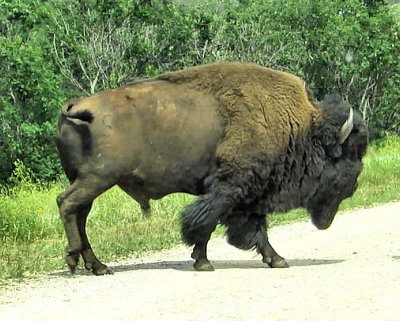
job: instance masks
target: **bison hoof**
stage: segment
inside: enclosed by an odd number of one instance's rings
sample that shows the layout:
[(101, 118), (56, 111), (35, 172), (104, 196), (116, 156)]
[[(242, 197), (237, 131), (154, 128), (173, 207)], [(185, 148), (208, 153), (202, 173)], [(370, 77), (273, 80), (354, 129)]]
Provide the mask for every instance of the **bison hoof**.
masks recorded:
[(206, 259), (199, 259), (198, 261), (197, 259), (193, 265), (193, 266), (196, 271), (214, 271), (214, 269), (210, 262)]
[(92, 268), (92, 272), (97, 276), (104, 275), (112, 275), (113, 273), (112, 269), (108, 267), (107, 266), (102, 264), (100, 267)]
[(288, 268), (289, 266), (285, 259), (281, 257), (277, 258), (273, 258), (275, 259), (267, 258), (263, 259), (263, 262), (269, 264), (267, 265), (271, 268)]
[(287, 262), (283, 259), (278, 260), (274, 261), (273, 261), (271, 265), (270, 266), (270, 267), (275, 268), (288, 268), (289, 266)]
[(100, 262), (101, 261), (96, 260), (93, 262), (86, 262), (85, 264), (85, 268), (89, 271), (96, 275), (102, 275), (113, 274), (112, 270), (105, 265)]
[(66, 261), (69, 268), (71, 274), (75, 274), (78, 264), (79, 258), (79, 254), (68, 254), (66, 257)]

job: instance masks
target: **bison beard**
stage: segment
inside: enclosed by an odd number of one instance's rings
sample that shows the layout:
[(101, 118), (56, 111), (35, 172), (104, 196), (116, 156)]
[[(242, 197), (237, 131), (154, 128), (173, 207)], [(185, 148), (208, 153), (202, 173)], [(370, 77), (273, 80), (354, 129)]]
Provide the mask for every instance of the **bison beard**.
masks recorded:
[(342, 200), (352, 195), (356, 187), (368, 141), (367, 129), (360, 115), (338, 97), (332, 96), (315, 103), (302, 80), (293, 75), (251, 64), (233, 63), (217, 63), (164, 74), (152, 79), (136, 82), (127, 86), (68, 103), (63, 107), (57, 130), (57, 143), (60, 159), (71, 186), (56, 198), (68, 240), (67, 263), (72, 273), (76, 270), (79, 257), (83, 257), (86, 267), (98, 275), (112, 272), (94, 255), (86, 233), (86, 221), (94, 199), (116, 184), (138, 202), (143, 210), (149, 211), (149, 199), (157, 199), (175, 192), (183, 192), (200, 196), (181, 214), (181, 229), (184, 242), (194, 246), (192, 256), (195, 260), (194, 267), (198, 270), (214, 270), (207, 257), (207, 244), (218, 223), (227, 226), (228, 243), (243, 250), (255, 249), (270, 267), (287, 267), (287, 263), (270, 245), (267, 234), (267, 213), (283, 212), (300, 207), (306, 208), (317, 228), (322, 229), (329, 227)]

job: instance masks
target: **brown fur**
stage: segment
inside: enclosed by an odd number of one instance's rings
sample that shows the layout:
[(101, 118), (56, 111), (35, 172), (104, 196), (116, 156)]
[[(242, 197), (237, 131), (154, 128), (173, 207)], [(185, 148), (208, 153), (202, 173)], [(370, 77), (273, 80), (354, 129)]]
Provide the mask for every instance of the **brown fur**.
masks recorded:
[(233, 63), (218, 63), (186, 69), (182, 71), (167, 73), (156, 78), (179, 84), (183, 84), (189, 88), (212, 95), (220, 102), (219, 111), (226, 122), (225, 133), (225, 138), (218, 151), (221, 157), (231, 158), (239, 152), (236, 148), (241, 147), (245, 148), (245, 153), (249, 153), (253, 156), (257, 154), (264, 154), (270, 157), (276, 157), (282, 153), (282, 147), (287, 146), (290, 138), (296, 139), (301, 135), (308, 135), (303, 130), (308, 130), (313, 120), (313, 116), (316, 111), (309, 101), (305, 88), (305, 82), (294, 75), (253, 64)]
[[(293, 75), (252, 64), (234, 63), (216, 63), (163, 74), (153, 79), (136, 82), (125, 87), (100, 93), (96, 95), (69, 103), (63, 108), (58, 127), (57, 140), (61, 160), (72, 186), (57, 198), (69, 243), (67, 259), (71, 272), (75, 270), (79, 254), (83, 256), (87, 266), (96, 274), (108, 273), (108, 269), (95, 257), (86, 236), (85, 221), (95, 197), (116, 184), (139, 202), (144, 210), (149, 210), (149, 199), (156, 199), (174, 192), (185, 192), (201, 196), (182, 213), (182, 236), (186, 243), (195, 245), (192, 257), (196, 259), (195, 267), (200, 270), (211, 268), (206, 256), (206, 246), (211, 233), (219, 222), (228, 226), (228, 241), (241, 249), (255, 248), (262, 254), (264, 262), (274, 267), (286, 266), (286, 262), (270, 246), (266, 233), (266, 213), (304, 207), (310, 211), (314, 223), (320, 228), (328, 228), (342, 199), (350, 196), (353, 192), (367, 143), (367, 129), (357, 114), (353, 131), (343, 145), (338, 144), (340, 130), (349, 112), (349, 106), (336, 98), (317, 104), (310, 100), (312, 96), (301, 79)], [(330, 197), (331, 185), (342, 191)]]

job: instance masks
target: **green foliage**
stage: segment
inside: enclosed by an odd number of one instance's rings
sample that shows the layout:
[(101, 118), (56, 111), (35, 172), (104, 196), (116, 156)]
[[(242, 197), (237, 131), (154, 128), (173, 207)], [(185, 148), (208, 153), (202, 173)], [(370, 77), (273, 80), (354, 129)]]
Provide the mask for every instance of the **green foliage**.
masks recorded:
[(48, 63), (42, 49), (31, 43), (25, 43), (19, 38), (10, 39), (6, 38), (0, 38), (0, 60), (4, 63), (0, 64), (0, 90), (2, 94), (0, 100), (0, 146), (0, 180), (4, 182), (13, 170), (13, 162), (17, 159), (21, 159), (28, 167), (42, 178), (49, 179), (53, 177), (59, 168), (55, 155), (54, 132), (54, 125), (56, 116), (64, 97), (60, 89), (60, 78), (54, 75), (52, 65)]
[(384, 136), (386, 132), (400, 134), (400, 61), (400, 31), (398, 4), (386, 5), (385, 1), (335, 0), (269, 0), (189, 1), (91, 0), (87, 1), (69, 0), (0, 0), (0, 181), (5, 182), (14, 169), (14, 163), (18, 158), (40, 179), (50, 180), (56, 178), (61, 172), (54, 144), (54, 127), (60, 106), (69, 98), (89, 95), (103, 89), (114, 88), (134, 79), (153, 76), (161, 72), (214, 61), (233, 60), (253, 62), (294, 73), (304, 78), (319, 99), (328, 92), (338, 92), (357, 108), (368, 122), (373, 138)]
[(50, 59), (45, 36), (43, 29), (42, 19), (45, 12), (39, 1), (0, 1), (0, 28), (1, 32), (0, 37), (0, 136), (0, 181), (5, 181), (13, 171), (13, 164), (17, 159), (21, 159), (25, 165), (42, 179), (52, 179), (60, 169), (55, 153), (54, 136), (54, 123), (60, 106), (66, 98), (61, 90), (61, 77), (54, 73), (54, 65)]

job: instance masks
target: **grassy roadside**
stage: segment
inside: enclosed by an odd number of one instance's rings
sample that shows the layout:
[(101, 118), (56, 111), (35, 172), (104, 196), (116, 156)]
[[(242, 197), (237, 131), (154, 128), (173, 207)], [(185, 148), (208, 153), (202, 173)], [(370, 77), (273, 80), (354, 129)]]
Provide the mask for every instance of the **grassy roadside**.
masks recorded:
[[(0, 194), (0, 286), (2, 280), (23, 278), (37, 273), (66, 268), (64, 261), (64, 250), (66, 241), (55, 201), (56, 196), (63, 188), (61, 183), (44, 188), (33, 185), (28, 178), (23, 177), (21, 185), (10, 192)], [(180, 194), (171, 195), (159, 201), (152, 201), (152, 214), (149, 218), (142, 215), (138, 205), (116, 187), (96, 199), (88, 224), (88, 234), (96, 253), (105, 262), (129, 255), (139, 255), (147, 251), (157, 250), (170, 247), (180, 242), (178, 218), (180, 210), (194, 198), (190, 195)], [(364, 162), (364, 170), (359, 180), (359, 187), (353, 198), (342, 203), (341, 210), (370, 206), (400, 199), (400, 137), (390, 137), (380, 143), (371, 146)], [(285, 214), (271, 215), (270, 227), (306, 218), (307, 214), (299, 209)]]

